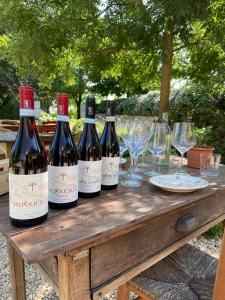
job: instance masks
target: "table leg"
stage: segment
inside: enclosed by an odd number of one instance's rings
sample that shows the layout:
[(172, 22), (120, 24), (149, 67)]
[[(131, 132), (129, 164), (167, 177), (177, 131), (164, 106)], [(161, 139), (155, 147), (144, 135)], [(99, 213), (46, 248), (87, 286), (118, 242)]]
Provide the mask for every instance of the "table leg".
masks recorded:
[(83, 251), (73, 256), (71, 253), (68, 255), (59, 255), (58, 258), (59, 286), (59, 292), (60, 300), (90, 300), (90, 287), (89, 254), (89, 250)]
[(25, 278), (24, 264), (24, 260), (20, 257), (15, 249), (12, 244), (8, 241), (8, 255), (10, 271), (12, 290), (12, 292), (13, 300), (26, 300)]
[(225, 226), (224, 228), (223, 238), (222, 242), (219, 260), (218, 262), (216, 278), (215, 285), (214, 289), (213, 300), (224, 300), (225, 290)]
[(119, 286), (117, 290), (117, 300), (129, 300), (129, 294), (130, 294), (128, 289), (127, 284), (122, 284), (124, 285)]

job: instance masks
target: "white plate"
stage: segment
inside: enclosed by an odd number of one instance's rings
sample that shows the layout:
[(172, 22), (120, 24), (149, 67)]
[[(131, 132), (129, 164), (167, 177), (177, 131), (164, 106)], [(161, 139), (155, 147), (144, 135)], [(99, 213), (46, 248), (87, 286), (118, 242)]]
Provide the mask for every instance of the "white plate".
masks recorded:
[(150, 183), (159, 187), (167, 191), (174, 192), (182, 192), (180, 193), (191, 192), (208, 186), (208, 181), (200, 177), (196, 177), (187, 175), (177, 174), (173, 174), (175, 175), (161, 175), (152, 177), (149, 179)]

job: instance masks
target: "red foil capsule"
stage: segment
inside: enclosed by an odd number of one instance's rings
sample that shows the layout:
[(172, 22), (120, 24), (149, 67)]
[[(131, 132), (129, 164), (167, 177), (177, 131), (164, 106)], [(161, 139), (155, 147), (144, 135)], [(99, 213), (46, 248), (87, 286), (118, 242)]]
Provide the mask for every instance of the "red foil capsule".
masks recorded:
[(30, 86), (21, 86), (19, 87), (20, 103), (20, 108), (23, 109), (34, 109), (34, 92), (32, 87)]
[(64, 115), (68, 116), (68, 94), (64, 93), (58, 93), (57, 96), (57, 114), (60, 115)]

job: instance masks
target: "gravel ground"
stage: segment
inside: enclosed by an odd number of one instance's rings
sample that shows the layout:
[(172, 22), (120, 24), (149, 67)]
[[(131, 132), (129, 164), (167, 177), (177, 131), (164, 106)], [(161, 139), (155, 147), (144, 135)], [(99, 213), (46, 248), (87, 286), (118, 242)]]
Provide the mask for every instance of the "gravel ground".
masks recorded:
[[(27, 300), (54, 300), (58, 299), (57, 295), (52, 288), (42, 276), (36, 268), (35, 266), (26, 266), (26, 274), (27, 296)], [(12, 300), (9, 273), (7, 254), (7, 250), (6, 241), (4, 237), (0, 235), (0, 300)], [(221, 241), (222, 240), (218, 238), (207, 240), (203, 237), (194, 240), (190, 243), (212, 255), (218, 257)], [(111, 294), (106, 296), (103, 300), (116, 300), (116, 294), (114, 290)], [(136, 298), (133, 294), (130, 299), (134, 299)]]

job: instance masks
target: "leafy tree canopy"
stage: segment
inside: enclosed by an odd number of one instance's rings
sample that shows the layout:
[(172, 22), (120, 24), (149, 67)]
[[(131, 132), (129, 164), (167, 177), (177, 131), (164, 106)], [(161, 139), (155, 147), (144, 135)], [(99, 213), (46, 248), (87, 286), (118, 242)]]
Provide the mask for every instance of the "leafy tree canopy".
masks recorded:
[(130, 0), (82, 0), (52, 1), (38, 0), (2, 0), (0, 4), (0, 23), (2, 24), (0, 42), (0, 54), (2, 58), (6, 58), (17, 67), (21, 77), (31, 76), (37, 78), (42, 86), (50, 86), (58, 77), (67, 88), (80, 86), (79, 75), (82, 69), (82, 78), (96, 83), (102, 80), (113, 78), (119, 81), (121, 88), (133, 94), (138, 86), (142, 89), (157, 88), (161, 85), (162, 102), (168, 101), (169, 95), (169, 85), (172, 70), (172, 77), (185, 77), (193, 79), (197, 82), (209, 83), (214, 87), (223, 88), (225, 69), (224, 38), (225, 0), (182, 0), (140, 0), (136, 1)]

